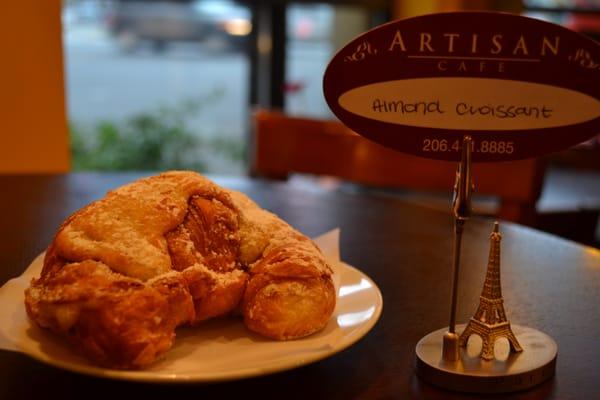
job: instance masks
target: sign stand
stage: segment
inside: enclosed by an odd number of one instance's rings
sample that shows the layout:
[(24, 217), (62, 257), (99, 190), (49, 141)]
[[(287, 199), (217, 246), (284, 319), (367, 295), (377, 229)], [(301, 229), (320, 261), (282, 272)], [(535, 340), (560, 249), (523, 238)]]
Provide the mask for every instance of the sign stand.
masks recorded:
[(490, 237), (490, 253), (485, 280), (476, 312), (466, 325), (456, 325), (456, 316), (462, 235), (464, 226), (471, 215), (471, 163), (514, 161), (540, 156), (568, 148), (597, 134), (600, 130), (600, 44), (567, 29), (547, 22), (511, 14), (488, 12), (453, 12), (418, 16), (384, 24), (357, 37), (339, 50), (327, 67), (323, 81), (325, 98), (333, 113), (349, 128), (368, 139), (394, 150), (430, 159), (460, 161), (455, 185), (453, 206), (454, 224), (453, 277), (449, 327), (425, 335), (416, 346), (416, 372), (423, 380), (446, 389), (479, 393), (496, 393), (528, 389), (554, 376), (557, 351), (556, 343), (542, 332), (523, 326), (511, 325), (504, 310), (500, 280), (500, 229), (497, 223)]
[[(532, 328), (517, 326), (511, 327), (504, 310), (500, 280), (500, 242), (499, 223), (495, 222), (494, 230), (491, 235), (490, 254), (487, 271), (478, 309), (468, 324), (458, 326), (463, 332), (459, 335), (456, 331), (456, 312), (462, 236), (464, 224), (471, 215), (471, 199), (472, 189), (471, 162), (472, 140), (470, 136), (464, 136), (462, 143), (462, 154), (457, 173), (453, 199), (454, 230), (453, 279), (449, 327), (430, 333), (419, 341), (416, 347), (416, 372), (418, 376), (430, 383), (447, 389), (478, 393), (501, 393), (526, 389), (541, 383), (554, 375), (557, 351), (557, 346), (553, 339), (543, 333)], [(477, 335), (481, 342), (480, 346), (468, 339), (473, 335)], [(495, 343), (501, 337), (506, 338), (508, 343)]]

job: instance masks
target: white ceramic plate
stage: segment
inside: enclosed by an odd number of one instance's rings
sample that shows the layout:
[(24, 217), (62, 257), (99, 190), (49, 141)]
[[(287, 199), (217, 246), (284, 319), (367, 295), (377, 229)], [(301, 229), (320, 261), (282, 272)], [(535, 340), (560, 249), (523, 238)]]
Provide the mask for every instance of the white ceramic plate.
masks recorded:
[(344, 263), (340, 263), (337, 307), (329, 323), (323, 331), (303, 339), (281, 342), (265, 339), (248, 331), (240, 319), (229, 319), (210, 321), (198, 327), (179, 329), (173, 346), (162, 359), (147, 369), (139, 371), (124, 371), (101, 368), (93, 365), (70, 349), (63, 339), (37, 327), (28, 320), (23, 305), (23, 290), (28, 286), (31, 276), (38, 276), (43, 258), (39, 256), (24, 275), (7, 283), (0, 296), (3, 306), (0, 317), (10, 318), (11, 324), (0, 324), (0, 342), (10, 340), (18, 350), (42, 362), (71, 371), (100, 377), (133, 381), (172, 383), (205, 382), (223, 381), (263, 375), (294, 368), (326, 358), (352, 345), (362, 337), (375, 325), (382, 311), (382, 296), (374, 282), (360, 271)]

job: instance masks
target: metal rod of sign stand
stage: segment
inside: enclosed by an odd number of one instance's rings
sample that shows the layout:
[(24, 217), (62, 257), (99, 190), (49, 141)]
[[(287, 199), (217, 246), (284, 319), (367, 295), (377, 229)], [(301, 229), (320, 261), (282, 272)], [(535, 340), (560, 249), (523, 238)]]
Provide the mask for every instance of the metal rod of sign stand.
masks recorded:
[(462, 143), (462, 149), (461, 160), (458, 167), (454, 189), (453, 207), (454, 221), (454, 239), (453, 262), (453, 277), (449, 327), (443, 338), (442, 358), (446, 361), (456, 361), (459, 357), (459, 335), (455, 333), (457, 300), (461, 247), (463, 228), (465, 223), (471, 215), (471, 202), (472, 186), (471, 163), (472, 141), (471, 136), (464, 136)]

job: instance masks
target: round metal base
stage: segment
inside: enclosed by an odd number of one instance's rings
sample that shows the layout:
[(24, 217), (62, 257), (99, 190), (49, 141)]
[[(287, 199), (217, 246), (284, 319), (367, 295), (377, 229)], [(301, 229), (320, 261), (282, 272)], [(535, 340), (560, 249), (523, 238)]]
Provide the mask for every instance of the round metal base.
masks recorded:
[[(429, 383), (446, 389), (465, 392), (480, 393), (498, 393), (518, 391), (530, 388), (547, 380), (554, 375), (557, 353), (557, 345), (551, 337), (533, 328), (515, 325), (510, 325), (523, 349), (521, 353), (510, 353), (510, 348), (507, 340), (499, 339), (495, 345), (495, 359), (490, 361), (483, 360), (479, 356), (481, 348), (481, 339), (474, 335), (470, 338), (466, 348), (461, 348), (459, 360), (451, 363), (442, 359), (442, 344), (444, 333), (449, 329), (445, 328), (431, 333), (421, 339), (416, 346), (416, 372), (419, 377)], [(456, 331), (461, 333), (465, 325), (458, 325)]]

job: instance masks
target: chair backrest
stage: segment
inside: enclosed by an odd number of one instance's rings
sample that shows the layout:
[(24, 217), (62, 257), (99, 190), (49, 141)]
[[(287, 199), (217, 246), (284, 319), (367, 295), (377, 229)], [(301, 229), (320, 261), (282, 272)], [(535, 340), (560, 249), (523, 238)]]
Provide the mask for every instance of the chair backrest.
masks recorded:
[[(451, 191), (455, 180), (456, 163), (424, 159), (396, 152), (363, 138), (337, 121), (330, 121), (291, 117), (279, 112), (266, 110), (257, 110), (254, 114), (251, 169), (255, 174), (271, 178), (284, 178), (291, 172), (333, 176), (362, 184), (383, 187), (411, 188), (447, 192)], [(500, 200), (499, 218), (532, 225), (535, 214), (535, 205), (541, 193), (544, 171), (543, 161), (533, 159), (511, 162), (474, 164), (473, 172), (476, 193), (497, 196)]]

